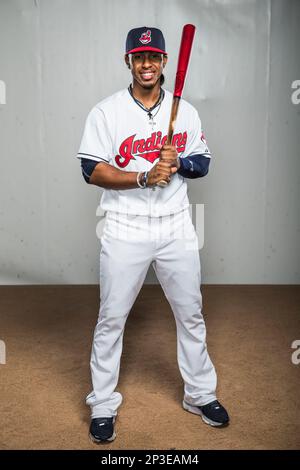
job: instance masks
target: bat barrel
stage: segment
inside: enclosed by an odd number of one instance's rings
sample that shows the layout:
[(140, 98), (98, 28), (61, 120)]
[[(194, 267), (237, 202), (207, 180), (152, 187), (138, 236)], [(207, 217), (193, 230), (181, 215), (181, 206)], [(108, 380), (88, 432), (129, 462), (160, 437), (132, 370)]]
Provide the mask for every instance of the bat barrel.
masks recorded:
[(178, 60), (177, 70), (175, 83), (174, 96), (181, 98), (184, 85), (190, 57), (195, 31), (195, 26), (191, 24), (186, 24), (183, 29), (180, 48)]

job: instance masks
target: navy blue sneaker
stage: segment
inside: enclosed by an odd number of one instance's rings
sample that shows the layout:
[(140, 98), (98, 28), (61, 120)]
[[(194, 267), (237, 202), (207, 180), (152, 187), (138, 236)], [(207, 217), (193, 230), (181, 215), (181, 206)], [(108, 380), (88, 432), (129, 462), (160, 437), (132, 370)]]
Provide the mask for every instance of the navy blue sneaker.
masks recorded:
[(115, 439), (116, 435), (114, 428), (115, 417), (104, 417), (102, 418), (96, 418), (92, 419), (89, 432), (89, 435), (92, 441), (96, 443), (107, 442), (113, 441)]
[(200, 415), (202, 419), (205, 423), (215, 427), (226, 427), (229, 423), (229, 417), (227, 412), (225, 408), (216, 400), (206, 405), (202, 406), (195, 406), (191, 405), (184, 401), (183, 402), (183, 408), (188, 411), (195, 414)]

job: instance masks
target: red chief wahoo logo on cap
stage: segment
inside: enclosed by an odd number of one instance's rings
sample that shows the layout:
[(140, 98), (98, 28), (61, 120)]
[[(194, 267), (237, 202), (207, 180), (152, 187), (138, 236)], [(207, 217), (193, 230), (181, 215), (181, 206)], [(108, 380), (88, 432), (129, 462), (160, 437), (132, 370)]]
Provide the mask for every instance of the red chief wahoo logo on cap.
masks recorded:
[(149, 44), (147, 43), (151, 42), (151, 30), (147, 30), (146, 32), (142, 33), (140, 39), (139, 37), (139, 41), (143, 44)]
[(201, 134), (201, 141), (206, 145), (207, 145), (205, 136), (203, 132)]

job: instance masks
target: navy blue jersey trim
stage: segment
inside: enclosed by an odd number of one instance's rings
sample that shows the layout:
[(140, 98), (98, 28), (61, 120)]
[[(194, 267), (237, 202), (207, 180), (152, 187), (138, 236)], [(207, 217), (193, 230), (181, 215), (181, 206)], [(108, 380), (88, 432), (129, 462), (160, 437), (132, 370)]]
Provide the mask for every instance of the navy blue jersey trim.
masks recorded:
[(78, 155), (82, 155), (89, 156), (95, 158), (100, 159), (100, 160), (108, 163), (108, 160), (105, 159), (101, 157), (90, 154), (84, 153), (80, 153), (79, 151)]

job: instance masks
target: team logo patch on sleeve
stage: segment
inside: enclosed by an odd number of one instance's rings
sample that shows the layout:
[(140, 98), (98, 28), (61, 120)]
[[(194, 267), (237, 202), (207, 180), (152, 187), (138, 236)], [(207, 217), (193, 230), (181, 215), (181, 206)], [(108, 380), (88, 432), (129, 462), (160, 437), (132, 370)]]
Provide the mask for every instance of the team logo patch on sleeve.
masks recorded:
[(147, 43), (151, 42), (151, 30), (147, 30), (146, 32), (142, 33), (140, 39), (139, 37), (139, 41), (143, 44), (149, 44)]
[(201, 141), (205, 146), (204, 152), (203, 153), (211, 154), (210, 153), (210, 152), (208, 148), (205, 136), (203, 132), (201, 134)]

